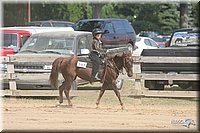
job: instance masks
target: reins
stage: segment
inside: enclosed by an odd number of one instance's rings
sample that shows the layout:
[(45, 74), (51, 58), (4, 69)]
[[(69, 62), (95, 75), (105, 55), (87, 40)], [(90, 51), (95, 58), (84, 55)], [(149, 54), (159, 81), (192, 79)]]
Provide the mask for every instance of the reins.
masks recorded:
[(124, 67), (126, 71), (128, 71), (128, 67), (127, 69), (125, 62), (126, 59), (124, 57), (123, 62), (123, 67)]

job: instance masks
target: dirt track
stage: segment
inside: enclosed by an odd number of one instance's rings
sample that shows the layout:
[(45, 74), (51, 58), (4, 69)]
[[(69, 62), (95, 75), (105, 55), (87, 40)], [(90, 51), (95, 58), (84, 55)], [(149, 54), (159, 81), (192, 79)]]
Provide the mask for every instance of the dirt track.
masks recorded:
[[(58, 107), (54, 106), (58, 103), (57, 99), (13, 99), (3, 98), (3, 129), (20, 130), (87, 130), (85, 131), (94, 130), (122, 130), (124, 131), (129, 130), (133, 131), (150, 130), (185, 130), (197, 130), (197, 125), (198, 120), (197, 115), (198, 114), (197, 105), (198, 104), (196, 100), (171, 99), (151, 98), (142, 98), (142, 103), (140, 106), (133, 98), (127, 97), (121, 97), (125, 105), (126, 110), (121, 110), (117, 99), (114, 94), (111, 93), (107, 94), (106, 92), (102, 99), (100, 109), (95, 109), (95, 104), (98, 93), (96, 95), (86, 96), (80, 96), (72, 98), (72, 101), (74, 105), (73, 108), (67, 108), (65, 104), (67, 103), (66, 100), (63, 106)], [(196, 125), (190, 125), (190, 129), (180, 124), (172, 124), (172, 121), (179, 120), (183, 120), (188, 118), (194, 120)]]

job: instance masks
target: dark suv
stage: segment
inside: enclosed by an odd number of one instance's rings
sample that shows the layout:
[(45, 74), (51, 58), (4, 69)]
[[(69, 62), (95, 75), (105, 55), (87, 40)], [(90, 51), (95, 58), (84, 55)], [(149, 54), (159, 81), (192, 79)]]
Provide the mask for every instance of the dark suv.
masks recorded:
[(108, 19), (89, 19), (81, 20), (75, 24), (75, 30), (80, 31), (88, 31), (92, 32), (93, 29), (98, 28), (102, 29), (104, 32), (102, 39), (105, 48), (111, 48), (118, 47), (126, 45), (130, 46), (130, 48), (135, 49), (136, 45), (135, 47), (136, 36), (135, 32), (128, 20), (124, 19), (106, 18)]

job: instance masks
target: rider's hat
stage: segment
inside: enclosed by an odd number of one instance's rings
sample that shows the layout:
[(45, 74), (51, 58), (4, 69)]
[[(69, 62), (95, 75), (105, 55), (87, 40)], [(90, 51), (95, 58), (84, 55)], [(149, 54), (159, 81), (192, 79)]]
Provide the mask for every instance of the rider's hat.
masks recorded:
[(97, 28), (95, 28), (92, 32), (92, 33), (95, 38), (96, 34), (103, 34), (104, 33), (101, 29)]

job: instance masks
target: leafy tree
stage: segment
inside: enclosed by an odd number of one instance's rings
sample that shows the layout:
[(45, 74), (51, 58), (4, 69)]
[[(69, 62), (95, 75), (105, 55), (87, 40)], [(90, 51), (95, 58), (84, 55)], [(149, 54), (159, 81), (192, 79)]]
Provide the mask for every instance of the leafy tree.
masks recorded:
[(109, 4), (105, 4), (102, 8), (101, 13), (101, 18), (116, 18), (117, 16), (115, 12), (114, 7), (117, 5), (114, 3), (107, 3)]
[(193, 1), (192, 6), (191, 16), (193, 19), (193, 23), (195, 27), (199, 27), (200, 26), (199, 23), (200, 19), (199, 14), (200, 10), (199, 5), (199, 1), (198, 3), (194, 3)]
[[(153, 4), (147, 3), (142, 4), (134, 3), (116, 3), (111, 2), (107, 3), (103, 3), (99, 6), (99, 10), (94, 10), (94, 4), (98, 5), (99, 3), (84, 2), (80, 3), (50, 3), (44, 1), (37, 3), (31, 3), (31, 21), (42, 20), (51, 20), (49, 19), (58, 20), (64, 20), (69, 21), (76, 22), (81, 19), (89, 19), (95, 17), (94, 12), (97, 12), (96, 16), (100, 15), (101, 18), (120, 18), (129, 20), (132, 24), (137, 33), (144, 30), (156, 31), (162, 34), (169, 34), (175, 29), (179, 28), (179, 19), (180, 9), (177, 8), (180, 3), (173, 3), (159, 4), (151, 3)], [(28, 21), (27, 8), (27, 3), (19, 3), (4, 3), (3, 6), (4, 26), (11, 26), (24, 25)], [(192, 3), (191, 14), (192, 19), (191, 20), (194, 25), (199, 26), (199, 4)]]
[(24, 25), (24, 22), (27, 21), (27, 17), (25, 16), (27, 16), (26, 11), (27, 5), (23, 3), (15, 4), (17, 3), (6, 3), (8, 4), (3, 3), (3, 17), (4, 17), (3, 21), (3, 25), (5, 26), (9, 26)]
[(160, 30), (161, 35), (162, 34), (167, 34), (167, 35), (171, 33), (172, 33), (173, 30), (179, 28), (179, 17), (176, 5), (174, 4), (162, 4), (160, 7), (158, 14), (159, 20), (158, 18)]

